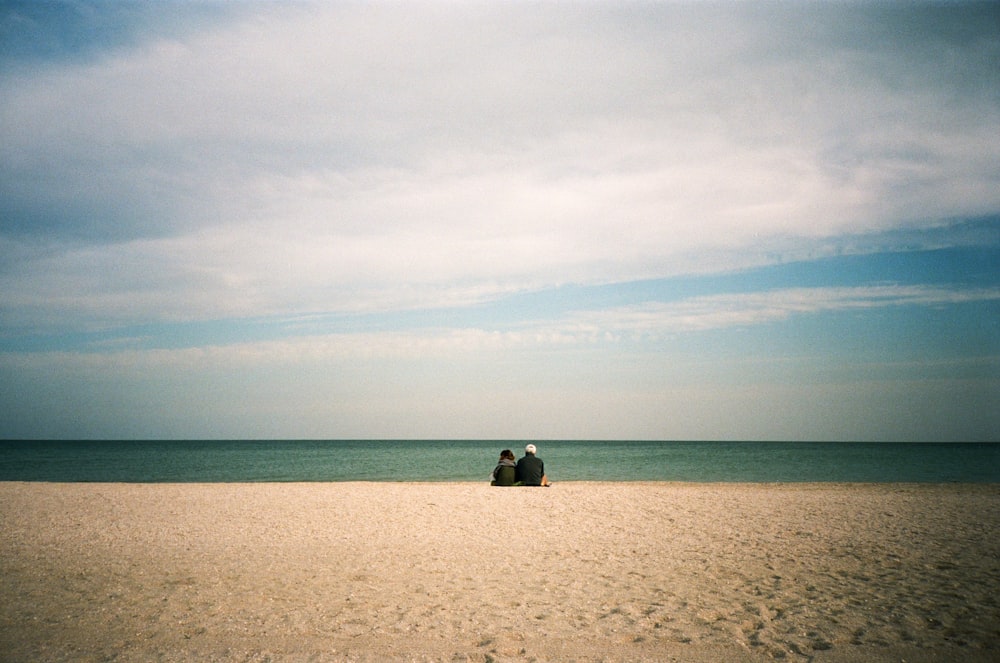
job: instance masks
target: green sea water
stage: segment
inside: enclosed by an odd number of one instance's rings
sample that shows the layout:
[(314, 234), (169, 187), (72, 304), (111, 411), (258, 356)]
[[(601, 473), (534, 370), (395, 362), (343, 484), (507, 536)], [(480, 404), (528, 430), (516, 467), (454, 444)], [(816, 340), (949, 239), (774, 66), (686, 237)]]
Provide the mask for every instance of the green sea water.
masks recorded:
[[(6, 441), (0, 441), (0, 481), (100, 482), (150, 482), (429, 481), (433, 482), (486, 481), (502, 449), (510, 448), (520, 457), (527, 440), (330, 440), (80, 441)], [(1000, 443), (719, 442), (534, 440), (551, 481), (800, 482), (949, 482), (1000, 483)]]

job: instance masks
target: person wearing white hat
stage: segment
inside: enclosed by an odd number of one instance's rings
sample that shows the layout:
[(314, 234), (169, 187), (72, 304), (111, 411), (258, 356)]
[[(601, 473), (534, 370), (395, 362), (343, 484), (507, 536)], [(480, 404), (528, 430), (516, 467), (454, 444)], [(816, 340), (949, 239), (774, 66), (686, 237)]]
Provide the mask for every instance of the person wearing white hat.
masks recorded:
[(518, 461), (515, 469), (517, 481), (526, 486), (549, 486), (550, 484), (545, 473), (544, 462), (536, 456), (537, 449), (534, 444), (528, 444), (525, 448), (525, 455)]

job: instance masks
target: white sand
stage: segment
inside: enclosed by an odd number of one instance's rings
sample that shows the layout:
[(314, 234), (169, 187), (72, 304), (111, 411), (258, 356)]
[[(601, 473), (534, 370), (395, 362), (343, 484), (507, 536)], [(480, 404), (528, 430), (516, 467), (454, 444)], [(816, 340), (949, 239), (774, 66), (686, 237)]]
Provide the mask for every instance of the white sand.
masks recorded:
[(0, 484), (0, 661), (384, 661), (693, 661), (785, 659), (791, 661), (998, 661), (1000, 651), (1000, 486), (670, 484), (666, 483), (560, 483), (551, 488), (494, 488), (479, 484), (340, 483), (324, 484)]

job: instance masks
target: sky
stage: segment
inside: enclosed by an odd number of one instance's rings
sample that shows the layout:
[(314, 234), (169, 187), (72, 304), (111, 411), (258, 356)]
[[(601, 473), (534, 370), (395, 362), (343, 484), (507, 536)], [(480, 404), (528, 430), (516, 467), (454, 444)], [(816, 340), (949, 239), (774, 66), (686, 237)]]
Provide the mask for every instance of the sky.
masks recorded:
[(0, 2), (0, 438), (322, 438), (1000, 441), (1000, 6), (993, 3), (477, 2), (75, 2)]

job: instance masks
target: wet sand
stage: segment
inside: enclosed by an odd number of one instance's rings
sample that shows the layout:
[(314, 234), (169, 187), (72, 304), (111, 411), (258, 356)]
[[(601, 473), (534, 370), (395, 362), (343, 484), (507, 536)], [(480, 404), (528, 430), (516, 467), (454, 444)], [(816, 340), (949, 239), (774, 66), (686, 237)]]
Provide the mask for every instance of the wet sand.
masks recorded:
[(483, 484), (358, 483), (268, 484), (57, 484), (0, 482), (0, 661), (694, 661), (1000, 661), (1000, 485), (936, 485), (559, 483), (550, 488), (492, 488)]

